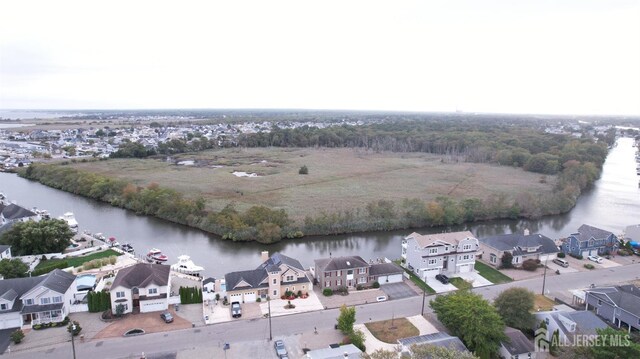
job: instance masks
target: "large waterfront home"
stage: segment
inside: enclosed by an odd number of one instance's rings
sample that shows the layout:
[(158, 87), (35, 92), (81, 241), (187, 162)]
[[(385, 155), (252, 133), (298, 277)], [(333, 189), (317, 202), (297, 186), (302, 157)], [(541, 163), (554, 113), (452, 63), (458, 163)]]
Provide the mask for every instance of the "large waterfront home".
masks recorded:
[(61, 322), (69, 313), (69, 307), (76, 291), (76, 276), (58, 269), (56, 269), (46, 275), (38, 277), (18, 278), (0, 280), (0, 329), (17, 328), (27, 325), (34, 325), (53, 322)]
[(614, 287), (604, 287), (589, 289), (585, 291), (585, 297), (586, 309), (590, 310), (594, 310), (596, 314), (605, 320), (620, 328), (626, 327), (630, 332), (631, 329), (640, 330), (640, 288), (633, 285), (622, 285)]
[(512, 256), (512, 264), (517, 267), (522, 265), (525, 260), (531, 259), (543, 261), (551, 260), (555, 259), (559, 251), (554, 241), (547, 237), (540, 234), (531, 234), (525, 229), (523, 234), (518, 233), (501, 235), (483, 238), (479, 239), (482, 252), (482, 259), (492, 265), (497, 267), (501, 265), (504, 254), (509, 252)]
[(584, 257), (591, 255), (602, 255), (614, 252), (618, 249), (619, 242), (617, 236), (611, 232), (584, 224), (579, 227), (577, 232), (573, 233), (565, 239), (563, 241), (561, 248), (564, 253), (576, 256), (582, 255)]
[(404, 272), (402, 268), (391, 262), (374, 263), (370, 264), (364, 260), (359, 256), (347, 256), (343, 257), (333, 257), (314, 260), (315, 264), (312, 271), (317, 282), (322, 289), (328, 288), (334, 290), (342, 288), (348, 289), (371, 287), (376, 283), (380, 284), (395, 283), (401, 282)]
[(475, 261), (478, 254), (479, 246), (478, 239), (469, 231), (462, 232), (442, 233), (426, 235), (422, 235), (414, 232), (403, 239), (401, 256), (405, 267), (417, 274), (421, 279), (432, 278), (439, 274), (445, 274), (449, 276), (453, 276), (459, 273), (466, 273), (474, 271)]
[(268, 296), (272, 298), (279, 298), (287, 292), (299, 293), (298, 291), (304, 294), (312, 290), (312, 284), (299, 261), (279, 253), (275, 253), (270, 257), (268, 251), (263, 251), (261, 254), (262, 263), (256, 269), (250, 270), (231, 272), (225, 275), (226, 290), (229, 301), (245, 303), (254, 302), (259, 298), (263, 301)]
[(123, 313), (149, 312), (165, 310), (168, 308), (168, 297), (170, 285), (170, 267), (158, 264), (144, 263), (139, 263), (119, 270), (114, 280), (110, 290), (110, 295), (113, 312), (117, 311), (118, 306), (123, 306)]

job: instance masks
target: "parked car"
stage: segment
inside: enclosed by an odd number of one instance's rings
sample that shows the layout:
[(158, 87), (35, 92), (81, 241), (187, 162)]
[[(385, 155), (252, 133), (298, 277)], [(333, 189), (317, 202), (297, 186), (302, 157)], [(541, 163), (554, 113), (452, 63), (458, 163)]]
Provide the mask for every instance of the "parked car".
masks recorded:
[(169, 323), (173, 322), (174, 319), (170, 312), (164, 312), (160, 314), (160, 317), (166, 322), (164, 323)]
[(288, 356), (287, 351), (282, 340), (276, 340), (274, 343), (274, 347), (277, 355), (279, 359), (287, 358)]
[(442, 274), (437, 274), (435, 278), (443, 284), (447, 284), (449, 283), (449, 279), (446, 275)]
[(565, 268), (569, 267), (569, 262), (567, 260), (560, 258), (556, 258), (552, 260), (554, 261), (553, 262), (562, 267)]
[(378, 296), (377, 298), (376, 296), (376, 301), (378, 302), (382, 302), (387, 300), (387, 297), (385, 296)]
[(589, 255), (587, 258), (592, 261), (593, 261), (597, 263), (602, 263), (603, 261), (604, 260), (600, 257), (596, 255)]
[(239, 302), (232, 302), (231, 305), (231, 313), (233, 318), (237, 318), (241, 317), (241, 307)]

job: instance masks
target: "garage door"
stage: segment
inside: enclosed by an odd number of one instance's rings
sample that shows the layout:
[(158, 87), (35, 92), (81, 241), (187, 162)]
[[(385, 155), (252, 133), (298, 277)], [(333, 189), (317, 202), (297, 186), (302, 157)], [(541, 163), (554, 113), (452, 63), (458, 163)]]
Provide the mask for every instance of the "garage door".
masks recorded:
[[(402, 282), (403, 275), (401, 274), (398, 274), (394, 275), (390, 275), (385, 278), (385, 280), (388, 280), (385, 283), (397, 283)], [(384, 283), (380, 283), (383, 284), (385, 284)]]
[(229, 302), (242, 302), (242, 294), (240, 293), (236, 293), (238, 294), (230, 294), (229, 297)]
[(245, 293), (244, 296), (244, 302), (247, 303), (251, 303), (256, 301), (256, 294), (255, 292), (251, 292), (249, 293)]
[(472, 266), (471, 264), (468, 264), (460, 266), (460, 268), (459, 272), (462, 273), (466, 273), (471, 272), (473, 267)]
[(585, 257), (585, 258), (590, 255), (590, 250), (586, 250), (582, 252), (583, 257)]
[(144, 313), (158, 311), (162, 311), (167, 309), (168, 305), (166, 301), (141, 301), (140, 304), (140, 312)]
[(0, 329), (19, 328), (22, 324), (20, 318), (9, 318), (7, 319), (1, 319), (0, 322)]

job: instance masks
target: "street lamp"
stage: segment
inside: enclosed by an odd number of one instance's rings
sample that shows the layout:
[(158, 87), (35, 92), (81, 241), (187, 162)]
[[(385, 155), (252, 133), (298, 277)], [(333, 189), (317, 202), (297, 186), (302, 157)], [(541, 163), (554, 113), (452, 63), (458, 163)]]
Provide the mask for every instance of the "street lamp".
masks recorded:
[(549, 254), (548, 253), (545, 259), (545, 262), (543, 278), (542, 290), (542, 294), (544, 297), (545, 291), (546, 277), (547, 267), (547, 263)]
[(423, 317), (424, 313), (424, 309), (426, 293), (426, 276), (424, 281), (425, 285), (425, 287), (423, 287), (423, 294), (422, 303), (421, 314)]
[(76, 328), (76, 325), (74, 324), (72, 324), (71, 329), (71, 339), (73, 355), (73, 358), (76, 359), (75, 347), (74, 340), (74, 336)]

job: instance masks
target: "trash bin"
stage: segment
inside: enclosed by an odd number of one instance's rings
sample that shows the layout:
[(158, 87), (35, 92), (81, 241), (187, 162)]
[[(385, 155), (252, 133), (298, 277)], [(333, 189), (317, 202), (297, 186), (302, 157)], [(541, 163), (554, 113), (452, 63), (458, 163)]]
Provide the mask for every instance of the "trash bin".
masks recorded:
[(192, 323), (192, 328), (195, 328), (195, 323)]

